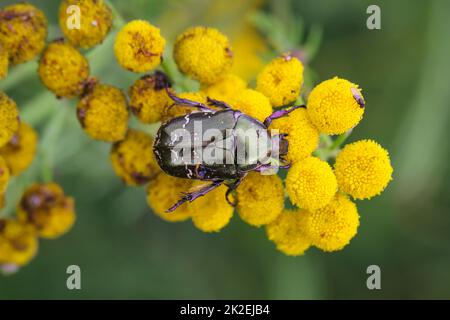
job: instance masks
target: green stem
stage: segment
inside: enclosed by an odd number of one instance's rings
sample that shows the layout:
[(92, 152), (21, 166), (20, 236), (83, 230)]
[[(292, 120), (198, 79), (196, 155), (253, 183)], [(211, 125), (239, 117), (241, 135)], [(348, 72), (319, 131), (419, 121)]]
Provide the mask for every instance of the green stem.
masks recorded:
[(110, 0), (107, 0), (105, 1), (109, 8), (110, 8), (113, 15), (114, 20), (114, 24), (117, 29), (121, 29), (126, 23), (126, 21), (122, 16), (120, 13), (112, 3)]
[(347, 139), (350, 135), (352, 131), (353, 130), (350, 130), (345, 133), (338, 136), (333, 142), (329, 149), (329, 151), (333, 152), (340, 148), (341, 146)]

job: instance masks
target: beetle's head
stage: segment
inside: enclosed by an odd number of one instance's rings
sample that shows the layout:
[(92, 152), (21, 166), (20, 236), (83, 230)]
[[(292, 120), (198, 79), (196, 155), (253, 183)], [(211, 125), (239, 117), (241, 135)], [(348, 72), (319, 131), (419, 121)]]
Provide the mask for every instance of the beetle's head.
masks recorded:
[(277, 158), (280, 160), (284, 161), (286, 156), (288, 152), (289, 144), (288, 140), (286, 139), (287, 135), (288, 134), (277, 134), (272, 137), (277, 140), (277, 143), (273, 143), (272, 146), (272, 153), (271, 151), (272, 158)]

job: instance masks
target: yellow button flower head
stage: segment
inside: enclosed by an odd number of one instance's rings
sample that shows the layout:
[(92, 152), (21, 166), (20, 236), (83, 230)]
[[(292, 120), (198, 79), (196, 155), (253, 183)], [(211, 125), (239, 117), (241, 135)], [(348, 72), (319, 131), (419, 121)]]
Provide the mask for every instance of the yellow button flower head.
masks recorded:
[(32, 59), (41, 52), (45, 44), (47, 33), (47, 21), (42, 11), (31, 5), (26, 3), (8, 5), (0, 10), (0, 42), (9, 54), (9, 60), (13, 65), (25, 62)]
[(0, 91), (0, 147), (1, 147), (8, 143), (15, 133), (18, 131), (20, 122), (19, 117), (18, 109), (16, 103), (11, 99), (4, 93)]
[(122, 67), (133, 72), (144, 72), (152, 70), (161, 63), (166, 40), (160, 35), (160, 30), (146, 21), (140, 20), (134, 20), (125, 25), (117, 35), (115, 42), (114, 49), (117, 60)]
[(250, 172), (245, 178), (241, 184), (237, 189), (237, 199), (238, 203), (237, 210), (242, 220), (251, 225), (258, 227), (272, 222), (280, 214), (284, 207), (284, 191), (281, 179), (276, 175), (262, 175), (256, 172)]
[(94, 84), (92, 88), (89, 88), (84, 96), (80, 100), (77, 106), (77, 114), (80, 122), (86, 133), (94, 139), (112, 142), (121, 140), (125, 137), (128, 125), (128, 112), (126, 99), (123, 93), (117, 88), (113, 86), (104, 84)]
[(237, 76), (233, 74), (227, 74), (219, 80), (212, 84), (206, 86), (202, 86), (202, 91), (207, 96), (214, 99), (222, 101), (227, 101), (235, 97), (235, 95), (247, 88), (247, 84), (244, 80)]
[(182, 192), (189, 192), (189, 190), (192, 186), (192, 181), (188, 179), (182, 179), (170, 176), (162, 172), (156, 177), (156, 178), (150, 181), (147, 190), (147, 200), (148, 204), (157, 215), (163, 219), (170, 222), (177, 222), (184, 221), (190, 218), (191, 214), (188, 203), (185, 203), (180, 206), (172, 213), (166, 213), (166, 211), (178, 201), (182, 195)]
[(338, 193), (328, 205), (309, 214), (306, 224), (306, 230), (314, 246), (324, 251), (335, 251), (340, 250), (349, 243), (352, 238), (356, 235), (359, 224), (359, 216), (357, 210), (356, 205), (344, 195)]
[(294, 256), (303, 255), (306, 250), (310, 247), (311, 242), (306, 233), (305, 225), (309, 214), (306, 210), (301, 209), (295, 210), (291, 210), (285, 209), (274, 221), (266, 226), (267, 237), (276, 244), (277, 249), (289, 256)]
[(356, 199), (368, 199), (381, 193), (386, 187), (391, 179), (393, 169), (391, 165), (388, 152), (377, 143), (371, 140), (362, 140), (346, 145), (336, 158), (335, 167), (335, 172), (339, 188), (344, 192)]
[(10, 172), (6, 162), (2, 156), (0, 156), (0, 195), (4, 195), (3, 194), (6, 190), (7, 186), (9, 182), (10, 176)]
[[(195, 227), (204, 232), (218, 232), (228, 224), (233, 214), (234, 208), (228, 204), (225, 198), (225, 194), (227, 190), (227, 186), (221, 186), (190, 203), (189, 207), (191, 210), (192, 220)], [(197, 182), (195, 186), (204, 185), (204, 182)]]
[(330, 166), (326, 162), (314, 157), (309, 157), (293, 165), (289, 170), (286, 179), (286, 189), (292, 203), (304, 209), (311, 210), (315, 210), (325, 206), (330, 202), (337, 190), (337, 185), (336, 178)]
[(25, 123), (21, 122), (19, 130), (6, 145), (0, 148), (0, 156), (3, 157), (6, 162), (11, 174), (15, 176), (20, 174), (30, 166), (35, 156), (37, 147), (38, 139), (37, 134), (32, 127)]
[(172, 101), (167, 94), (165, 89), (165, 83), (167, 80), (162, 73), (157, 72), (152, 75), (146, 75), (134, 82), (134, 84), (129, 88), (130, 108), (140, 121), (144, 123), (154, 123), (161, 120), (164, 112)]
[(266, 96), (259, 92), (255, 90), (251, 89), (246, 89), (240, 92), (235, 98), (228, 101), (232, 107), (243, 112), (244, 113), (257, 119), (263, 122), (272, 112), (272, 107), (269, 100)]
[(287, 116), (274, 120), (269, 129), (276, 129), (281, 133), (288, 134), (287, 139), (289, 143), (287, 158), (288, 162), (295, 163), (307, 157), (311, 156), (312, 152), (318, 147), (319, 139), (319, 132), (312, 124), (307, 115), (307, 111), (303, 108), (298, 108)]
[(289, 54), (286, 54), (271, 61), (262, 71), (257, 77), (257, 90), (261, 92), (269, 98), (272, 105), (275, 106), (283, 106), (295, 101), (299, 95), (301, 87), (303, 83), (303, 65), (297, 58)]
[(341, 134), (356, 126), (362, 118), (364, 111), (365, 102), (358, 85), (352, 83), (344, 79), (336, 77), (325, 81), (316, 86), (311, 92), (308, 98), (307, 108), (308, 114), (313, 124), (317, 127), (319, 131), (328, 134)]
[(9, 61), (9, 56), (7, 51), (6, 50), (0, 43), (0, 79), (2, 79), (6, 77), (8, 73)]
[(41, 56), (39, 63), (38, 73), (43, 84), (58, 97), (72, 97), (81, 95), (85, 84), (89, 75), (89, 64), (85, 57), (76, 49), (72, 45), (65, 43), (62, 39), (53, 42), (48, 45)]
[(125, 183), (132, 186), (141, 185), (146, 183), (156, 176), (159, 171), (159, 167), (153, 155), (153, 139), (147, 134), (141, 131), (130, 129), (127, 134), (124, 140), (115, 143), (112, 147), (110, 156), (114, 170), (118, 176), (122, 178)]
[(0, 265), (7, 265), (22, 266), (28, 263), (36, 254), (38, 247), (38, 242), (34, 228), (30, 225), (22, 223), (18, 221), (10, 219), (0, 219)]
[(50, 183), (46, 184), (34, 184), (26, 190), (17, 206), (17, 212), (19, 220), (25, 223), (29, 223), (35, 227), (39, 236), (51, 239), (56, 238), (68, 232), (75, 222), (75, 215), (74, 202), (73, 198), (66, 196), (60, 186), (55, 183)]
[[(169, 103), (163, 112), (162, 120), (166, 120), (185, 115), (194, 112), (198, 111), (194, 108), (174, 104), (171, 98)], [(203, 92), (185, 92), (176, 95), (180, 98), (186, 99), (202, 103), (207, 105), (207, 98)]]
[(228, 39), (221, 33), (217, 29), (205, 27), (193, 27), (188, 29), (178, 36), (175, 43), (173, 55), (180, 71), (193, 79), (197, 80), (204, 84), (211, 84), (217, 81), (229, 71), (232, 65), (233, 57)]
[[(102, 42), (111, 28), (113, 20), (112, 14), (110, 9), (103, 0), (63, 0), (60, 5), (59, 10), (59, 25), (67, 39), (75, 46), (85, 48), (90, 48)], [(78, 12), (72, 9), (75, 4), (79, 9), (79, 27), (76, 27), (74, 19), (78, 13)]]

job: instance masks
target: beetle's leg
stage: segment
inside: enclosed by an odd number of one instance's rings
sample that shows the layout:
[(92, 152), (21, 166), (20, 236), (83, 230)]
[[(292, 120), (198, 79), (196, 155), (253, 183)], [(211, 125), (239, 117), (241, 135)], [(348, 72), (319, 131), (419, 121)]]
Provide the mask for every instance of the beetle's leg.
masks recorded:
[(178, 208), (179, 206), (188, 201), (191, 202), (200, 197), (205, 195), (216, 188), (220, 186), (224, 181), (222, 180), (217, 180), (206, 186), (197, 191), (189, 193), (184, 193), (184, 196), (175, 204), (166, 211), (168, 213), (172, 212)]
[(208, 105), (217, 107), (223, 109), (232, 109), (232, 107), (228, 104), (226, 102), (213, 99), (209, 97), (207, 97), (207, 99)]
[(206, 105), (202, 103), (194, 101), (188, 99), (184, 99), (177, 96), (173, 93), (166, 86), (166, 91), (169, 97), (174, 101), (176, 105), (182, 105), (184, 106), (196, 108), (202, 111), (207, 112), (213, 112), (216, 111), (210, 108)]
[(269, 127), (272, 121), (279, 118), (286, 116), (293, 111), (299, 108), (304, 108), (307, 106), (303, 105), (297, 105), (299, 106), (294, 106), (288, 109), (286, 109), (278, 110), (274, 112), (268, 117), (264, 120), (264, 125), (267, 127)]
[(245, 176), (242, 177), (236, 180), (228, 186), (228, 189), (225, 196), (227, 201), (230, 205), (234, 207), (237, 205), (237, 201), (232, 202), (229, 198), (229, 197), (233, 191), (237, 189), (240, 184), (245, 177)]

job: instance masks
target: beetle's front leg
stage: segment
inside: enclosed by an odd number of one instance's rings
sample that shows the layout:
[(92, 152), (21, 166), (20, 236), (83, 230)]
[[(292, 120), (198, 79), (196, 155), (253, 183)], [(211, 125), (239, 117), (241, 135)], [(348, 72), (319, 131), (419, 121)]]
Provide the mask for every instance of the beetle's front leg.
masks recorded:
[(220, 186), (224, 181), (222, 180), (217, 180), (195, 192), (185, 193), (184, 195), (179, 201), (166, 211), (168, 213), (172, 212), (178, 208), (179, 206), (188, 201), (192, 202), (198, 198), (205, 195)]
[(173, 93), (172, 93), (170, 89), (166, 87), (166, 91), (169, 97), (174, 101), (176, 105), (182, 105), (184, 106), (196, 108), (204, 112), (213, 112), (216, 111), (212, 109), (206, 105), (202, 103), (187, 99), (184, 99), (177, 96)]
[(264, 120), (264, 125), (267, 127), (269, 127), (273, 120), (286, 116), (290, 113), (299, 108), (304, 108), (307, 106), (303, 105), (297, 105), (299, 106), (294, 106), (289, 109), (286, 109), (278, 110), (274, 112), (268, 117)]

